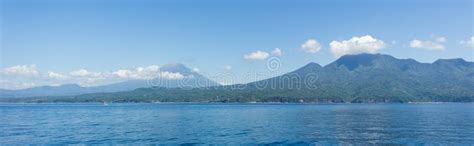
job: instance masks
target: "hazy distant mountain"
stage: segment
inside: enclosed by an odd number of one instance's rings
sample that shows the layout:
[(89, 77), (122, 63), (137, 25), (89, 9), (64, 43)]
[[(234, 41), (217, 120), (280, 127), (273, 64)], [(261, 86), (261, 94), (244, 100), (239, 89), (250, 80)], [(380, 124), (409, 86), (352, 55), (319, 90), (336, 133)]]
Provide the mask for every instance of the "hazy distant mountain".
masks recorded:
[(64, 84), (66, 85), (56, 86), (46, 86), (34, 87), (25, 89), (17, 90), (3, 90), (5, 89), (0, 90), (0, 97), (26, 97), (35, 96), (60, 95), (75, 95), (79, 94), (88, 93), (86, 88), (80, 87), (79, 85), (73, 84)]
[(130, 80), (122, 82), (111, 84), (98, 86), (88, 87), (81, 87), (75, 84), (70, 84), (58, 86), (44, 86), (18, 90), (8, 90), (0, 89), (0, 97), (20, 97), (43, 96), (55, 96), (76, 95), (90, 93), (102, 93), (124, 91), (133, 90), (138, 88), (157, 87), (168, 87), (166, 88), (183, 87), (192, 88), (201, 87), (218, 86), (219, 84), (193, 71), (182, 64), (168, 64), (160, 68), (160, 71), (174, 73), (179, 73), (185, 77), (182, 79), (170, 79), (158, 78), (150, 80)]

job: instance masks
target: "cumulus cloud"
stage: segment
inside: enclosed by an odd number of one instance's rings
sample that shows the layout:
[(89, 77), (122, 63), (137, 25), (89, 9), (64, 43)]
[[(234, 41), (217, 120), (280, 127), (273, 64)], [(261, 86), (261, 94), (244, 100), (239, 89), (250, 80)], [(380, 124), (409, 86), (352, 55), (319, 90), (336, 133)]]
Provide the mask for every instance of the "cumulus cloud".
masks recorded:
[(332, 41), (330, 44), (331, 53), (335, 56), (338, 57), (348, 54), (372, 53), (376, 53), (379, 50), (384, 48), (385, 47), (385, 43), (384, 42), (373, 37), (369, 35), (364, 35), (366, 36), (361, 36), (359, 37), (355, 36), (348, 40), (338, 41)]
[(419, 49), (430, 50), (444, 50), (445, 48), (444, 43), (448, 40), (444, 37), (437, 37), (433, 39), (435, 40), (421, 40), (415, 39), (411, 41), (409, 45), (410, 45), (411, 48)]
[(302, 48), (304, 52), (310, 53), (314, 53), (312, 54), (319, 52), (321, 50), (321, 46), (319, 42), (317, 40), (313, 39), (310, 39), (308, 40), (304, 43), (301, 45), (301, 49)]
[(269, 57), (269, 53), (262, 51), (255, 51), (257, 52), (253, 52), (249, 54), (244, 55), (244, 59), (249, 60), (263, 60)]
[(177, 73), (169, 72), (160, 72), (159, 77), (165, 79), (173, 80), (177, 80), (185, 78), (185, 76), (180, 73), (176, 72)]
[(64, 80), (69, 78), (69, 77), (60, 73), (56, 73), (56, 72), (49, 71), (47, 75), (48, 75), (49, 78), (59, 80)]
[(467, 46), (472, 47), (470, 48), (474, 48), (474, 36), (472, 37), (471, 38), (471, 39), (467, 41)]
[(132, 71), (131, 70), (122, 69), (118, 70), (112, 73), (118, 76), (119, 77), (124, 78), (128, 78), (132, 73)]
[(470, 48), (474, 48), (474, 36), (473, 36), (468, 40), (464, 41), (460, 41), (460, 44), (465, 46), (466, 47)]
[(114, 72), (111, 74), (115, 75), (120, 78), (140, 79), (143, 80), (148, 79), (152, 79), (158, 77), (160, 73), (159, 66), (157, 65), (149, 65), (151, 66), (142, 67), (138, 67), (132, 70), (128, 69), (121, 69)]
[(410, 47), (413, 48), (419, 49), (432, 50), (444, 50), (444, 45), (441, 44), (436, 42), (429, 41), (415, 40), (417, 39), (410, 41)]
[(37, 69), (36, 65), (32, 64), (34, 65), (18, 65), (6, 68), (0, 70), (0, 74), (4, 75), (15, 76), (22, 76), (35, 77), (40, 75), (38, 70)]
[(80, 70), (76, 70), (69, 73), (71, 79), (72, 79), (77, 83), (84, 86), (92, 86), (97, 85), (106, 81), (109, 79), (110, 79), (110, 73), (106, 72), (94, 72), (84, 69), (78, 69)]
[(99, 72), (92, 72), (85, 69), (78, 69), (80, 70), (76, 70), (69, 73), (71, 76), (78, 77), (99, 77), (103, 74)]
[(93, 72), (83, 69), (77, 70), (70, 73), (71, 76), (82, 78), (86, 78), (89, 82), (93, 82), (98, 81), (104, 79), (111, 79), (115, 78), (124, 79), (130, 79), (145, 80), (157, 78), (172, 79), (181, 79), (187, 77), (180, 73), (170, 72), (166, 72), (160, 71), (160, 67), (157, 65), (152, 65), (143, 67), (138, 67), (131, 69), (121, 69), (111, 72)]
[(280, 48), (276, 48), (270, 53), (274, 56), (282, 56), (282, 52), (283, 53), (281, 49)]
[[(161, 71), (159, 65), (154, 65), (124, 69), (120, 69), (113, 71), (96, 72), (85, 69), (80, 69), (72, 71), (67, 74), (51, 71), (42, 73), (37, 70), (35, 65), (18, 65), (6, 68), (0, 70), (1, 80), (1, 84), (0, 88), (9, 89), (18, 89), (27, 88), (35, 86), (70, 84), (78, 84), (82, 86), (94, 86), (98, 85), (118, 82), (128, 80), (145, 80), (159, 78), (173, 80), (188, 78), (193, 78), (193, 75), (187, 75), (177, 72)], [(193, 70), (196, 71), (197, 67)]]

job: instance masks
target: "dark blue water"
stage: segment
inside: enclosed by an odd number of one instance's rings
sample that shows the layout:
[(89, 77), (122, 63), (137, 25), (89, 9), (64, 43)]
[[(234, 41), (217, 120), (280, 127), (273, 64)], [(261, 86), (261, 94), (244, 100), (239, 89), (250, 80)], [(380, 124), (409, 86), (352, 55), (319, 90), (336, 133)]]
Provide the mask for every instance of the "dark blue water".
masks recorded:
[(449, 103), (445, 104), (341, 104), (323, 105), (319, 104), (307, 105), (284, 104), (274, 105), (259, 105), (255, 104), (239, 105), (209, 104), (112, 104), (105, 106), (98, 104), (0, 104), (0, 144), (100, 144), (104, 143), (113, 144), (148, 144), (152, 143), (175, 144), (195, 143), (214, 144), (286, 144), (303, 143), (336, 144), (352, 143), (365, 144), (369, 143), (388, 144), (474, 144), (474, 104), (462, 104)]

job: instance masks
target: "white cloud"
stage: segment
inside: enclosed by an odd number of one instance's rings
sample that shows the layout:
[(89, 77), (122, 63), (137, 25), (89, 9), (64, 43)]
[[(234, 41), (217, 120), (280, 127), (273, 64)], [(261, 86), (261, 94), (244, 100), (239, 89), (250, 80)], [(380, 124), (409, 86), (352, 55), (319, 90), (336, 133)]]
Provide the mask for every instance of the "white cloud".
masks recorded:
[(159, 68), (161, 68), (157, 65), (149, 65), (151, 66), (147, 66), (146, 69), (148, 71), (153, 71), (151, 72), (155, 71), (159, 71)]
[(348, 40), (338, 41), (333, 41), (330, 43), (330, 47), (331, 51), (334, 56), (339, 57), (348, 54), (372, 53), (376, 53), (379, 50), (384, 48), (385, 47), (385, 43), (384, 42), (373, 37), (369, 35), (365, 35), (365, 36), (356, 37), (356, 36)]
[(112, 74), (120, 78), (140, 79), (144, 80), (145, 79), (152, 79), (158, 77), (160, 73), (159, 66), (157, 65), (149, 65), (151, 66), (142, 67), (138, 67), (132, 70), (126, 69), (121, 69), (114, 72), (112, 72)]
[(460, 41), (460, 44), (466, 46), (464, 47), (474, 48), (474, 36), (473, 36), (469, 39), (471, 40), (464, 41)]
[(474, 36), (472, 37), (471, 38), (471, 39), (467, 41), (467, 45), (472, 48), (474, 48)]
[(227, 70), (231, 70), (232, 68), (232, 66), (228, 65), (224, 66), (224, 69)]
[(417, 49), (432, 50), (444, 50), (445, 48), (443, 44), (444, 41), (442, 39), (440, 40), (436, 39), (435, 41), (431, 41), (427, 40), (426, 41), (420, 40), (415, 39), (410, 42), (410, 47), (413, 48)]
[(50, 71), (48, 73), (48, 77), (52, 79), (60, 80), (64, 80), (69, 78), (68, 76), (58, 73)]
[(157, 77), (157, 73), (161, 72), (160, 71), (158, 66), (157, 65), (153, 65), (151, 66), (143, 67), (139, 67), (134, 70), (136, 71), (132, 71), (132, 74), (130, 76), (131, 78), (136, 79), (152, 79)]
[(446, 37), (438, 37), (434, 39), (436, 40), (434, 41), (441, 43), (443, 43), (447, 41)]
[[(114, 72), (112, 74), (120, 78), (134, 79), (143, 80), (159, 78), (174, 80), (182, 79), (184, 78), (191, 77), (193, 76), (185, 76), (182, 74), (178, 72), (173, 72), (161, 71), (157, 65), (153, 65), (149, 66), (143, 67), (138, 67), (134, 69), (131, 70), (127, 69), (121, 69)], [(193, 70), (196, 71), (197, 67)]]
[(431, 50), (444, 50), (445, 48), (444, 44), (447, 40), (447, 38), (445, 37), (437, 37), (431, 36), (432, 40), (423, 40), (415, 39), (410, 42), (409, 46), (412, 48), (418, 49)]
[(255, 51), (257, 52), (253, 52), (249, 54), (244, 55), (244, 59), (249, 60), (263, 60), (269, 57), (269, 53), (262, 51)]
[(71, 76), (72, 81), (83, 86), (94, 86), (109, 80), (111, 80), (110, 76), (112, 75), (108, 72), (103, 73), (101, 72), (92, 72), (85, 69), (78, 69), (80, 70), (76, 70), (69, 73), (70, 77)]
[(194, 67), (193, 70), (193, 72), (199, 72), (200, 71), (199, 68)]
[(321, 50), (321, 46), (319, 42), (317, 40), (313, 39), (310, 39), (305, 42), (305, 43), (301, 45), (302, 50), (308, 53), (316, 53), (320, 51)]
[(272, 55), (277, 56), (282, 56), (282, 50), (279, 48), (275, 48), (271, 53)]
[(39, 72), (36, 67), (36, 65), (32, 64), (34, 65), (18, 65), (2, 69), (0, 69), (0, 74), (4, 75), (17, 76), (23, 76), (34, 77), (39, 76)]
[(113, 74), (118, 76), (119, 77), (124, 78), (128, 78), (132, 73), (132, 71), (131, 70), (121, 69), (119, 70), (118, 70), (114, 72), (113, 73)]
[(434, 50), (443, 50), (444, 48), (444, 46), (442, 44), (430, 41), (414, 40), (413, 39), (410, 43), (410, 47), (419, 49)]
[(78, 77), (101, 77), (102, 73), (98, 72), (91, 72), (85, 69), (78, 69), (80, 70), (73, 71), (69, 73), (71, 76)]
[(173, 80), (177, 80), (185, 78), (185, 76), (180, 73), (166, 72), (160, 72), (159, 77), (161, 78)]
[[(187, 75), (177, 72), (167, 72), (161, 71), (159, 65), (153, 65), (141, 67), (137, 67), (128, 69), (119, 69), (115, 71), (94, 72), (86, 69), (80, 69), (69, 72), (69, 74), (64, 74), (52, 71), (42, 73), (37, 70), (35, 65), (18, 65), (0, 70), (0, 75), (2, 75), (0, 79), (0, 88), (9, 89), (18, 89), (27, 88), (35, 86), (70, 84), (78, 84), (82, 86), (94, 86), (118, 82), (128, 80), (143, 80), (159, 78), (165, 79), (176, 80), (186, 78), (193, 78), (193, 75)], [(12, 75), (23, 75), (21, 76), (10, 76)], [(35, 76), (33, 78), (29, 76)]]

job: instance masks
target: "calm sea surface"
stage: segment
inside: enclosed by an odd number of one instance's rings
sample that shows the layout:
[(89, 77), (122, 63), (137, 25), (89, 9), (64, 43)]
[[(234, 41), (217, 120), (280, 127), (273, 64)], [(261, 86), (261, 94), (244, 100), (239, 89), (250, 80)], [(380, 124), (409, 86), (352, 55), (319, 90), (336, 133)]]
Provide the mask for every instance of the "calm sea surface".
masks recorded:
[(474, 103), (445, 103), (443, 104), (279, 104), (273, 105), (263, 104), (111, 104), (107, 106), (100, 104), (0, 104), (0, 144), (100, 144), (104, 143), (113, 144), (131, 143), (136, 144), (162, 143), (167, 144), (207, 144), (211, 143), (216, 144), (296, 144), (301, 143), (335, 144), (354, 143), (364, 144), (371, 143), (387, 144), (391, 143), (404, 144), (474, 144)]

